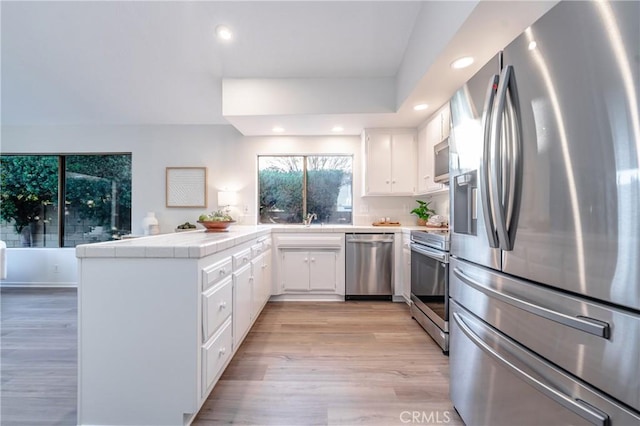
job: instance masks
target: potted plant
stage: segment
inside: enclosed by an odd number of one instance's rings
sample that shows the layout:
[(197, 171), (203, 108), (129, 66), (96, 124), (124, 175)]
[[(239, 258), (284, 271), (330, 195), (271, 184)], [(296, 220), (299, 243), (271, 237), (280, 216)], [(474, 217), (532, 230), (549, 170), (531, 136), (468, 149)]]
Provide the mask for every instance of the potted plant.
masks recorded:
[(430, 202), (426, 202), (421, 200), (416, 200), (419, 206), (415, 208), (409, 213), (416, 215), (418, 218), (417, 223), (421, 226), (425, 226), (427, 221), (433, 213), (435, 215), (435, 211), (429, 207)]

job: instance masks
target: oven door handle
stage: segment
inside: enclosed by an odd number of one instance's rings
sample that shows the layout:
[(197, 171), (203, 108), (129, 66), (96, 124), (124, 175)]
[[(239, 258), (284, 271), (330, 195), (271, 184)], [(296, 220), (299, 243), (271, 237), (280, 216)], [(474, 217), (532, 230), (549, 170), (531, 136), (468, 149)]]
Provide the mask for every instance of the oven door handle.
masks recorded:
[(411, 251), (416, 253), (421, 254), (444, 263), (448, 263), (449, 259), (448, 258), (448, 253), (443, 252), (420, 245), (421, 244), (411, 243)]

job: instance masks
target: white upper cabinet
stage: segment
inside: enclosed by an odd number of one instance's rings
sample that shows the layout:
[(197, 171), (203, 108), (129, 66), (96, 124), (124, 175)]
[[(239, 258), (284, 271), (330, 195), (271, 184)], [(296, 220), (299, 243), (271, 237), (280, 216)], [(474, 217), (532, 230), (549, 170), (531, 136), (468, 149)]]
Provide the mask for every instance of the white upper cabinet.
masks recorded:
[(450, 105), (448, 102), (439, 110), (438, 115), (440, 116), (441, 130), (441, 135), (440, 139), (442, 140), (450, 136)]
[(416, 170), (417, 166), (416, 157), (417, 149), (416, 134), (413, 129), (398, 130), (367, 129), (363, 134), (363, 141), (365, 162), (364, 173), (364, 195), (413, 195), (416, 190)]
[(420, 129), (418, 133), (418, 183), (417, 194), (424, 194), (443, 191), (449, 188), (445, 185), (434, 182), (434, 146), (449, 136), (450, 132), (450, 118), (449, 103), (447, 103), (437, 112), (432, 116), (425, 126)]

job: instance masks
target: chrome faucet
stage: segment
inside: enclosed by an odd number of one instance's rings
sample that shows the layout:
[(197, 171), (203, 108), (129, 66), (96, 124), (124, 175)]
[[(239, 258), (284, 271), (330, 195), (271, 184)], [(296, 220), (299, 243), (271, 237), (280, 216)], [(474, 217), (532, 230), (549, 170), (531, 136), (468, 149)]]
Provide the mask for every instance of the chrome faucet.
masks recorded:
[(312, 221), (315, 219), (317, 220), (317, 215), (314, 213), (308, 213), (305, 219), (303, 219), (303, 222), (304, 226), (310, 226)]

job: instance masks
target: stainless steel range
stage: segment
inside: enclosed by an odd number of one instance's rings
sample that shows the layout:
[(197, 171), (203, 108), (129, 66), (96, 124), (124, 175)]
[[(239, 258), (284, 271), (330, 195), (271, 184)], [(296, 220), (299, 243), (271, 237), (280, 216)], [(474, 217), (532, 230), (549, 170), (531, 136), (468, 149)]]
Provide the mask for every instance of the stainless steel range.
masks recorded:
[(449, 237), (449, 230), (435, 230), (419, 231), (411, 231), (411, 301), (411, 315), (420, 324), (442, 349), (444, 353), (448, 354), (449, 342), (449, 303), (448, 299)]

